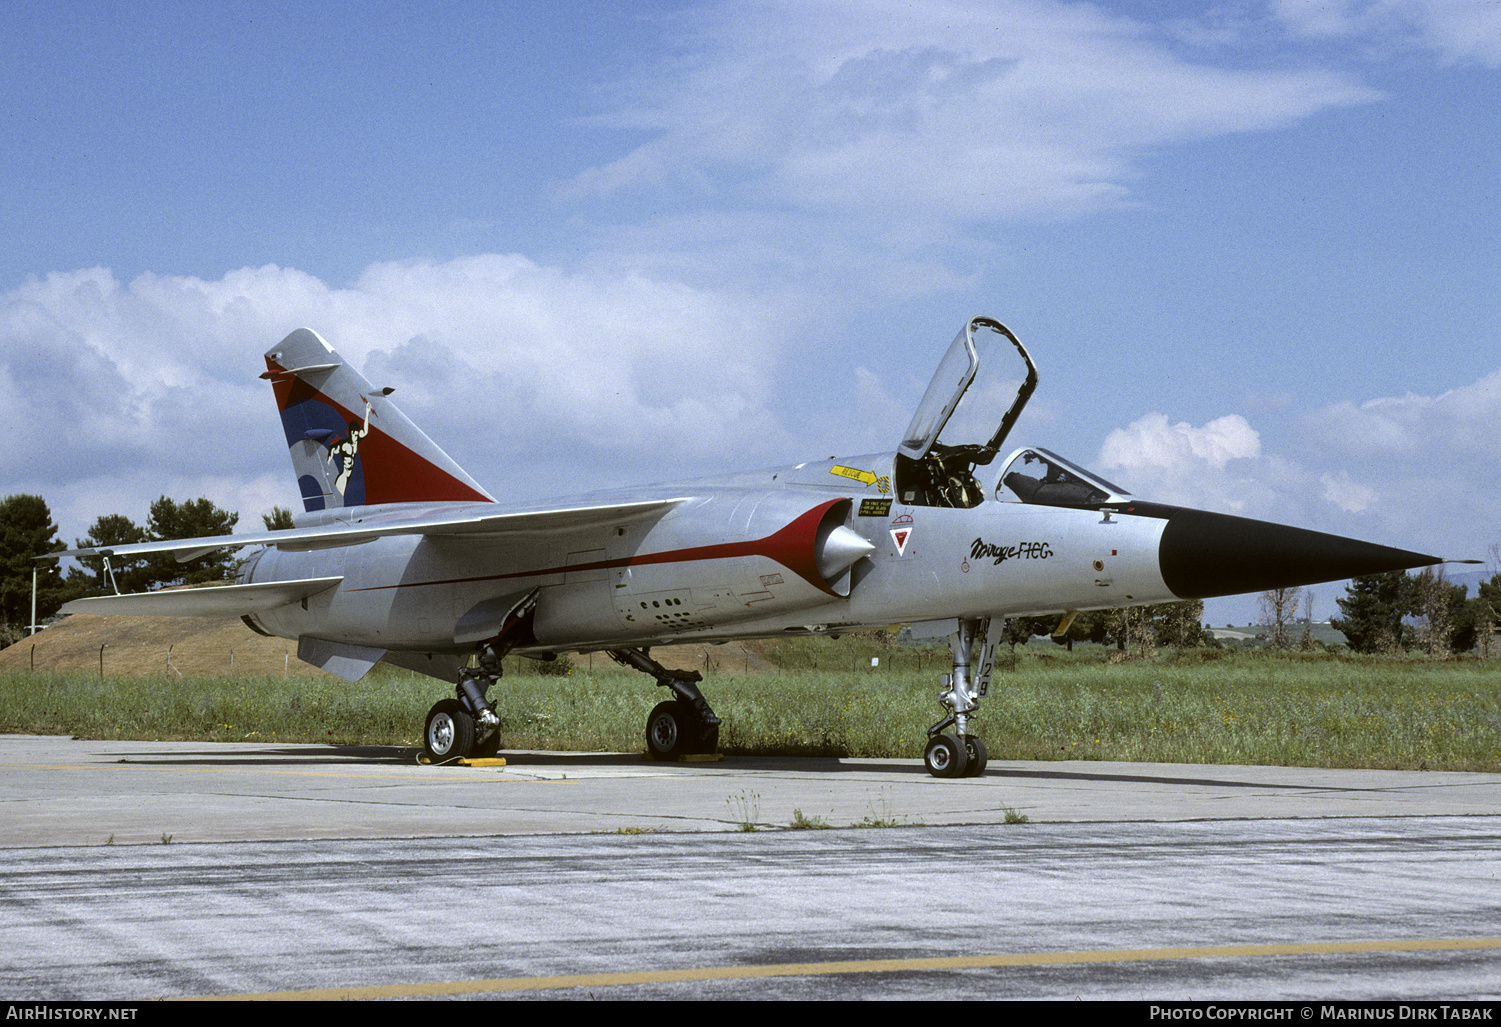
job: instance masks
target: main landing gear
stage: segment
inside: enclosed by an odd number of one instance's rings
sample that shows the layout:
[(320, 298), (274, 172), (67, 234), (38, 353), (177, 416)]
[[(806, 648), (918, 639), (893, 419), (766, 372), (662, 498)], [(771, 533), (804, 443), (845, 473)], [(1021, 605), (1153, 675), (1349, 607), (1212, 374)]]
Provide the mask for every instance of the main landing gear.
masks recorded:
[(699, 672), (670, 670), (648, 656), (646, 649), (608, 650), (608, 655), (618, 663), (654, 676), (658, 685), (668, 687), (677, 697), (656, 705), (648, 716), (645, 735), (648, 755), (655, 760), (669, 760), (685, 755), (716, 753), (720, 722), (696, 684), (703, 679)]
[(500, 748), (500, 721), (487, 697), (488, 689), (502, 676), (501, 657), (504, 653), (487, 644), (482, 651), (478, 667), (461, 670), (455, 698), (442, 699), (429, 710), (424, 729), (424, 749), (431, 763), (444, 763), (462, 759), (494, 757)]
[(498, 753), (501, 739), (499, 719), (486, 694), (503, 673), (502, 659), (526, 632), (519, 630), (536, 606), (538, 590), (534, 589), (515, 604), (502, 620), (501, 631), (481, 646), (477, 666), (461, 670), (454, 698), (442, 699), (429, 710), (424, 727), (424, 750), (431, 764), (447, 763), (462, 759), (491, 758)]
[[(932, 776), (942, 778), (974, 777), (982, 774), (988, 763), (988, 753), (983, 741), (969, 733), (969, 719), (979, 708), (978, 700), (987, 695), (996, 642), (988, 638), (990, 620), (959, 620), (957, 631), (948, 637), (954, 662), (952, 673), (943, 677), (945, 688), (937, 697), (939, 703), (948, 711), (944, 718), (928, 729), (929, 740), (924, 753), (924, 764)], [(953, 734), (943, 733), (952, 726)], [(977, 656), (977, 669), (971, 662)]]

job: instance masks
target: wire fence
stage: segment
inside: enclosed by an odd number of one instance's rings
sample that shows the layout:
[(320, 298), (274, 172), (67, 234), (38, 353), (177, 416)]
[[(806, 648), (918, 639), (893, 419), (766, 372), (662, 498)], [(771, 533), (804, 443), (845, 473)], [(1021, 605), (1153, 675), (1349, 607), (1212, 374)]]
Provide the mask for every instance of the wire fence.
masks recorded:
[(214, 646), (117, 642), (59, 647), (24, 640), (0, 652), (0, 669), (56, 673), (91, 673), (100, 676), (162, 676), (167, 678), (261, 676), (315, 676), (326, 673), (297, 659), (295, 643), (278, 641), (270, 645)]
[[(252, 640), (237, 646), (118, 641), (98, 644), (44, 645), (27, 638), (0, 652), (0, 670), (119, 676), (157, 676), (179, 679), (197, 677), (317, 677), (327, 673), (297, 659), (297, 643), (280, 639)], [(679, 645), (652, 649), (653, 656), (670, 668), (728, 677), (818, 671), (844, 671), (886, 675), (938, 672), (948, 668), (948, 654), (897, 646), (874, 654), (833, 645), (759, 648), (742, 645)], [(514, 655), (503, 660), (506, 675), (553, 676), (581, 671), (593, 674), (636, 673), (616, 665), (605, 652), (564, 654), (555, 664)]]
[[(912, 673), (947, 669), (950, 659), (946, 651), (940, 655), (932, 651), (894, 647), (875, 654), (827, 644), (786, 650), (776, 646), (760, 648), (729, 644), (719, 646), (681, 645), (652, 649), (652, 656), (669, 668), (727, 676), (787, 673), (805, 671), (863, 671), (879, 674)], [(593, 673), (618, 668), (605, 652), (571, 655), (573, 666)], [(512, 662), (508, 659), (505, 666), (510, 673)], [(519, 658), (523, 665), (531, 661)]]

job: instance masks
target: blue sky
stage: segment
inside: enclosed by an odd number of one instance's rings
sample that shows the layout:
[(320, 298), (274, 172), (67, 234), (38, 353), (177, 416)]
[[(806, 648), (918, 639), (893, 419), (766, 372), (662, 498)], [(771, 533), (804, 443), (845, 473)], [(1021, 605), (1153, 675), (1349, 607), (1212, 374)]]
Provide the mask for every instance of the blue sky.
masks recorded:
[(258, 356), (294, 327), (313, 326), (359, 365), (493, 492), (527, 498), (891, 447), (951, 336), (974, 313), (1001, 318), (1029, 345), (1043, 382), (1013, 438), (1060, 450), (1142, 496), (1307, 526), (1448, 556), (1483, 558), (1501, 536), (1494, 429), (1501, 418), (1501, 4), (1428, 0), (1208, 3), (921, 3), (804, 0), (733, 4), (48, 3), (10, 9), (0, 65), (0, 421), (6, 489), (44, 494), (69, 540), (108, 511), (143, 519), (151, 498), (209, 496), (250, 525), (296, 498)]

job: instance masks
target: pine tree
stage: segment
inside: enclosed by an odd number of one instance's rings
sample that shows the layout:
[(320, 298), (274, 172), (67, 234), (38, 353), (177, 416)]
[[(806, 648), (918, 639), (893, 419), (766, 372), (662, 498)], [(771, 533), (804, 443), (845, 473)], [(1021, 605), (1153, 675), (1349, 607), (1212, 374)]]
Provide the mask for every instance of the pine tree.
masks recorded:
[[(142, 592), (152, 585), (152, 574), (146, 558), (110, 557), (110, 573), (105, 572), (104, 557), (78, 557), (81, 568), (71, 568), (67, 579), (81, 592), (96, 595), (112, 593), (117, 589), (123, 593)], [(147, 542), (146, 531), (121, 514), (107, 514), (97, 519), (86, 537), (76, 540), (77, 548), (97, 548)]]
[(1331, 626), (1344, 634), (1351, 649), (1360, 652), (1383, 652), (1404, 649), (1410, 633), (1401, 620), (1414, 612), (1415, 588), (1413, 581), (1404, 571), (1395, 570), (1386, 573), (1355, 578), (1347, 588), (1347, 596), (1336, 600), (1344, 618), (1331, 618)]
[[(222, 510), (205, 498), (179, 503), (163, 495), (151, 505), (146, 530), (148, 537), (153, 541), (225, 535), (231, 534), (238, 520), (238, 514)], [(181, 583), (192, 584), (223, 580), (230, 577), (237, 558), (232, 550), (225, 549), (215, 551), (189, 561), (179, 563), (170, 553), (152, 556), (148, 561), (154, 583), (162, 586)]]
[(21, 637), (31, 620), (33, 569), (36, 573), (37, 619), (39, 623), (46, 620), (71, 596), (63, 580), (56, 561), (34, 561), (32, 557), (66, 548), (59, 538), (48, 507), (40, 495), (17, 494), (6, 497), (0, 504), (0, 646)]

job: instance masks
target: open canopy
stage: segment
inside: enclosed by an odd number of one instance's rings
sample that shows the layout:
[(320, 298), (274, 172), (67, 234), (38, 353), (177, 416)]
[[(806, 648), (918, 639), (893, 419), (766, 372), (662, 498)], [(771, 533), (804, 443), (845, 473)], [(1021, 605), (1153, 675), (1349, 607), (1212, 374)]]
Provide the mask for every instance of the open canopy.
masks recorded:
[[(984, 492), (975, 480), (975, 468), (992, 463), (1038, 383), (1036, 368), (1024, 347), (1003, 324), (985, 317), (975, 317), (965, 325), (946, 352), (898, 447), (895, 472), (898, 495), (904, 503), (971, 508), (984, 500)], [(1013, 353), (1020, 356), (1026, 372), (1020, 386), (1016, 386)]]

